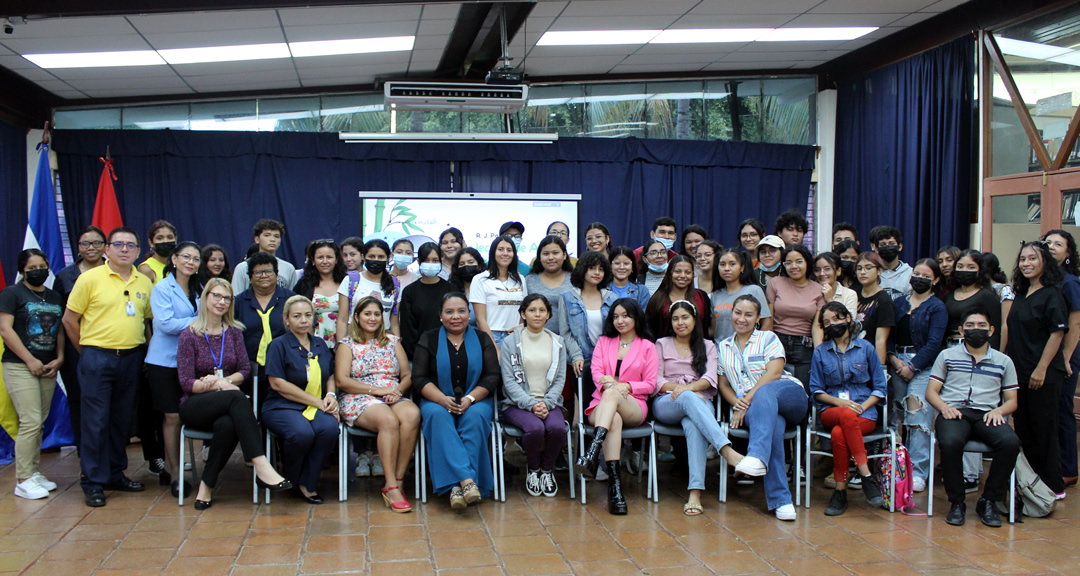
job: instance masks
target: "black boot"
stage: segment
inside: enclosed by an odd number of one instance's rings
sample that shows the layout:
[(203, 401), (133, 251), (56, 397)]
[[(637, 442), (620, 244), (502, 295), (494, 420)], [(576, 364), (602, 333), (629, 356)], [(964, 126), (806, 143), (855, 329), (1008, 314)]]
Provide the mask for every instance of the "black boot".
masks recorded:
[(592, 470), (595, 470), (595, 463), (598, 453), (602, 450), (602, 446), (608, 430), (606, 428), (597, 426), (595, 428), (593, 440), (587, 451), (580, 456), (576, 462), (578, 466), (588, 467)]
[(614, 515), (626, 515), (628, 511), (626, 502), (622, 492), (621, 481), (621, 462), (618, 460), (606, 461), (606, 467), (609, 478), (608, 482), (609, 486), (609, 512)]

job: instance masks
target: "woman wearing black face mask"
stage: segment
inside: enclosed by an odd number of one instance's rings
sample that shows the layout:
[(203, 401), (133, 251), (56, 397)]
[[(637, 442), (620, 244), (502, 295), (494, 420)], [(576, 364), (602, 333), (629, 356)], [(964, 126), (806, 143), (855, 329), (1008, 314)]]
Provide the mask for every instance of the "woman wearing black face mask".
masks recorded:
[(953, 272), (948, 282), (949, 288), (944, 297), (944, 301), (948, 316), (945, 347), (950, 347), (960, 342), (960, 332), (961, 318), (967, 310), (978, 308), (988, 311), (991, 317), (990, 322), (994, 329), (994, 333), (990, 339), (990, 346), (1001, 351), (1007, 342), (1007, 332), (1002, 325), (1002, 303), (991, 286), (990, 278), (984, 272), (982, 252), (968, 249), (961, 252), (954, 264)]
[(913, 483), (915, 492), (921, 492), (926, 489), (929, 472), (930, 448), (930, 432), (933, 414), (926, 401), (926, 390), (929, 384), (930, 373), (944, 339), (948, 315), (944, 303), (933, 294), (944, 278), (935, 260), (926, 258), (916, 262), (910, 283), (914, 292), (909, 296), (895, 300), (896, 327), (892, 332), (892, 344), (888, 359), (889, 370), (899, 378), (890, 379), (892, 421), (904, 423), (908, 436), (905, 444), (908, 448), (914, 471)]
[(150, 227), (148, 237), (152, 250), (148, 258), (139, 265), (137, 270), (148, 277), (153, 284), (165, 277), (164, 268), (168, 264), (169, 258), (177, 244), (177, 230), (174, 225), (164, 220), (157, 220)]
[[(450, 270), (450, 281), (453, 291), (468, 294), (475, 276), (487, 268), (485, 262), (479, 251), (474, 248), (467, 247), (459, 250), (455, 256)], [(476, 327), (476, 316), (471, 302), (469, 306), (470, 316), (469, 326)]]
[(22, 281), (0, 292), (0, 332), (5, 348), (1, 359), (4, 382), (18, 416), (19, 428), (15, 443), (16, 477), (15, 495), (27, 499), (44, 498), (57, 487), (38, 471), (42, 438), (42, 426), (49, 412), (54, 391), (57, 372), (64, 361), (64, 331), (59, 329), (63, 303), (60, 294), (43, 286), (49, 275), (49, 266), (46, 255), (40, 249), (27, 249), (20, 252), (17, 262)]
[(365, 243), (362, 250), (363, 268), (357, 280), (346, 277), (338, 288), (339, 304), (336, 334), (348, 334), (348, 326), (353, 316), (352, 312), (357, 302), (367, 296), (379, 297), (383, 304), (384, 327), (387, 332), (400, 336), (398, 307), (401, 289), (398, 281), (387, 269), (391, 253), (390, 247), (384, 240), (374, 239)]

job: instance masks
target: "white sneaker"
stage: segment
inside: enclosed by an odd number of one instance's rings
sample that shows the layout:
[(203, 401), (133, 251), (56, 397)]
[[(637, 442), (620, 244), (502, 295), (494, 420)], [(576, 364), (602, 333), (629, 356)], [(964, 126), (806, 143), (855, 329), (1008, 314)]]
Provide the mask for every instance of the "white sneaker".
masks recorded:
[(913, 487), (913, 491), (916, 493), (920, 493), (926, 490), (927, 486), (927, 479), (919, 477), (913, 477), (912, 481)]
[(558, 486), (554, 474), (550, 470), (545, 472), (541, 472), (539, 481), (544, 497), (556, 497), (558, 490)]
[(764, 476), (767, 472), (767, 468), (764, 462), (757, 458), (746, 456), (735, 467), (736, 472), (742, 473), (747, 476), (756, 477)]
[(360, 454), (357, 458), (354, 473), (355, 477), (367, 477), (371, 476), (370, 457), (366, 454)]
[(48, 491), (53, 491), (57, 489), (57, 484), (49, 480), (43, 475), (39, 472), (35, 472), (30, 479), (35, 480), (37, 483), (39, 485)]
[(384, 475), (384, 470), (382, 465), (380, 456), (377, 454), (375, 454), (370, 457), (370, 462), (371, 476), (376, 477), (380, 477)]
[(540, 470), (531, 470), (527, 472), (526, 481), (526, 488), (528, 493), (532, 496), (536, 497), (541, 495), (542, 491), (540, 477)]
[(796, 510), (793, 504), (786, 504), (777, 508), (775, 511), (776, 518), (783, 521), (792, 521), (796, 520)]
[(43, 487), (37, 482), (35, 478), (32, 477), (15, 486), (14, 495), (22, 498), (34, 500), (48, 497), (48, 490)]

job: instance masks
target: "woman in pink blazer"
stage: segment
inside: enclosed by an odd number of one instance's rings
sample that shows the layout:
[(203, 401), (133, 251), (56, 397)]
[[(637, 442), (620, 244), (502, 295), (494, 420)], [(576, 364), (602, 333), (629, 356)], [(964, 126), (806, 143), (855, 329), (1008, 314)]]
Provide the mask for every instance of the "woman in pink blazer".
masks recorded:
[(585, 413), (596, 428), (592, 443), (576, 464), (595, 470), (597, 457), (602, 448), (609, 480), (609, 513), (622, 515), (627, 514), (627, 505), (621, 489), (620, 467), (621, 433), (624, 421), (630, 426), (637, 426), (644, 422), (648, 410), (646, 400), (656, 389), (658, 369), (658, 356), (642, 309), (636, 299), (622, 298), (612, 304), (604, 326), (604, 335), (598, 339), (593, 353), (591, 369), (596, 388), (591, 402)]

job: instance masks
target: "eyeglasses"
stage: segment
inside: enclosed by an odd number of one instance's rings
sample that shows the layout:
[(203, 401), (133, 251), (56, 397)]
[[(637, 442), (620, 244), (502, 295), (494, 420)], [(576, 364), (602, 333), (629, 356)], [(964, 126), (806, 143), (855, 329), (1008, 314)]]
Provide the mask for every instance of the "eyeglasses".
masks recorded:
[(565, 231), (554, 230), (556, 231), (551, 231), (547, 234), (550, 236), (555, 236), (563, 238), (568, 238), (569, 234)]
[(873, 265), (867, 266), (858, 266), (855, 268), (856, 272), (862, 272), (879, 271), (878, 267)]
[(520, 239), (522, 238), (522, 234), (518, 233), (506, 233), (505, 236), (516, 239)]
[(815, 268), (814, 271), (815, 274), (827, 274), (832, 272), (835, 270), (831, 267), (826, 267)]
[(77, 243), (79, 247), (84, 249), (89, 248), (101, 248), (106, 243), (103, 241), (81, 241)]
[(115, 242), (111, 242), (110, 245), (117, 250), (121, 250), (121, 251), (125, 249), (135, 251), (133, 250), (138, 250), (139, 246), (137, 243), (130, 242), (126, 243), (117, 241)]
[(752, 233), (741, 233), (740, 236), (741, 239), (745, 239), (760, 238), (759, 234), (755, 232), (750, 232)]
[(658, 251), (654, 250), (655, 251), (650, 251), (645, 253), (646, 258), (653, 258), (658, 256), (662, 254), (666, 254), (666, 250), (662, 251)]
[(189, 262), (197, 265), (201, 263), (201, 257), (192, 255), (190, 254), (184, 253), (178, 255), (181, 260), (185, 262)]
[(214, 292), (210, 292), (209, 295), (213, 301), (218, 302), (231, 303), (234, 297)]
[(260, 270), (252, 272), (252, 277), (257, 277), (261, 278), (264, 277), (269, 277), (277, 274), (272, 270)]

